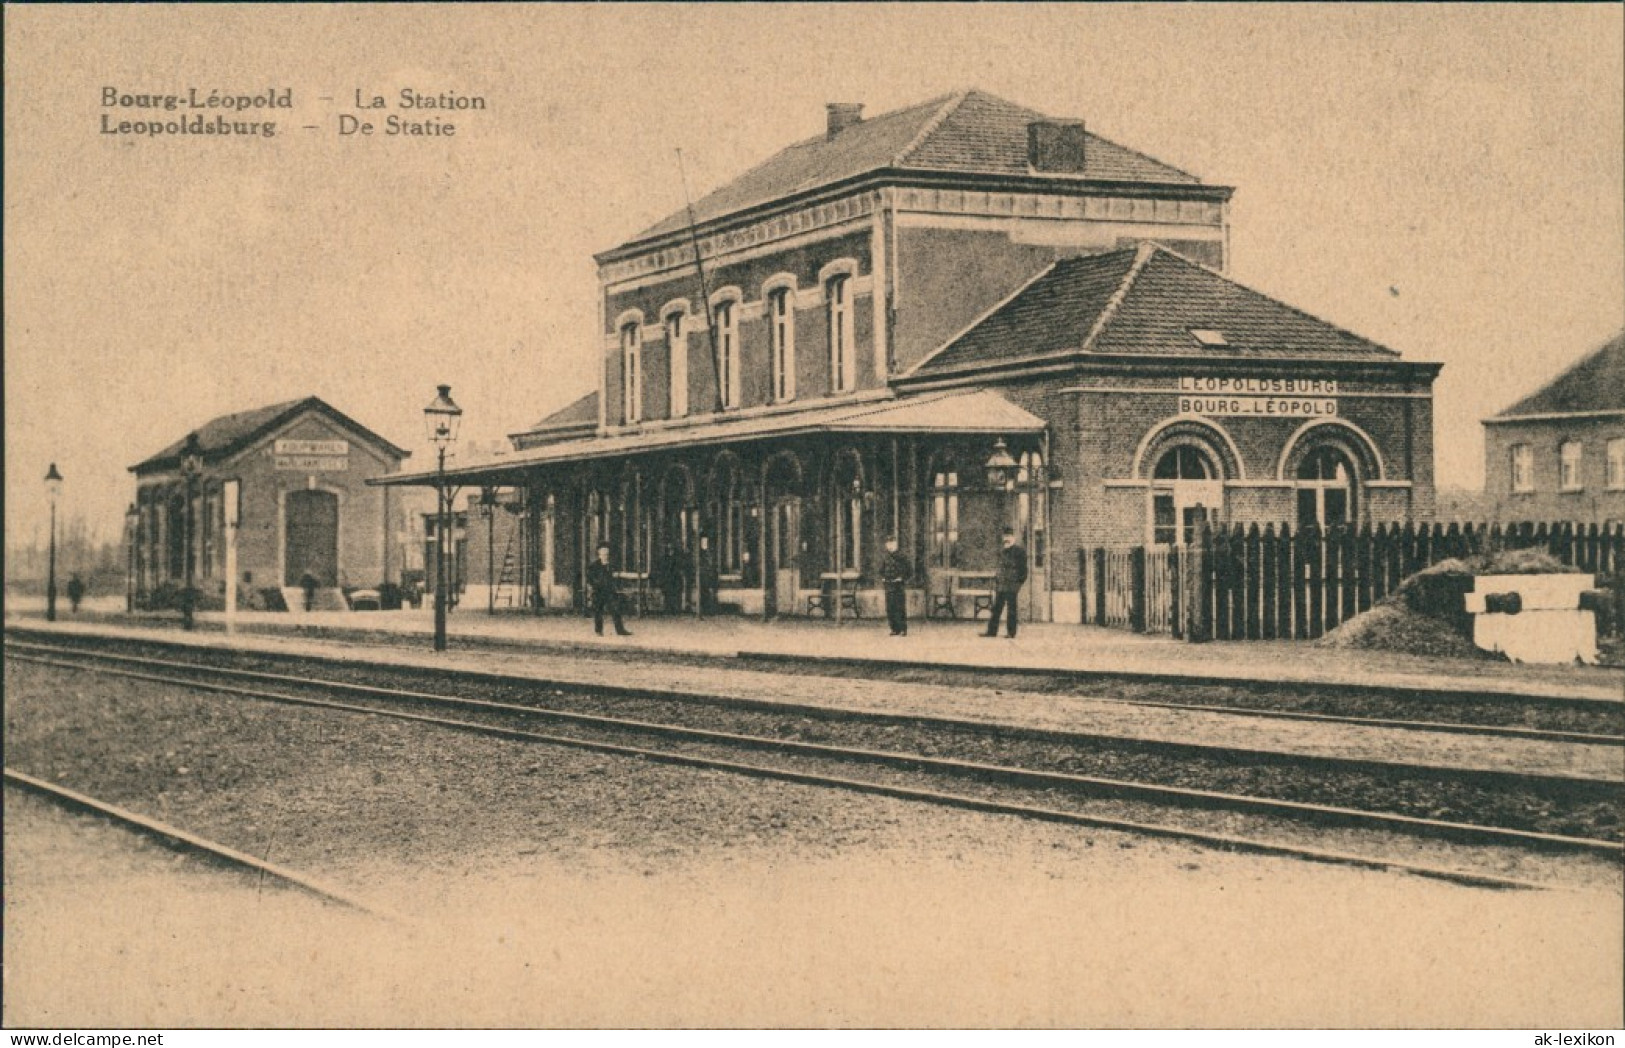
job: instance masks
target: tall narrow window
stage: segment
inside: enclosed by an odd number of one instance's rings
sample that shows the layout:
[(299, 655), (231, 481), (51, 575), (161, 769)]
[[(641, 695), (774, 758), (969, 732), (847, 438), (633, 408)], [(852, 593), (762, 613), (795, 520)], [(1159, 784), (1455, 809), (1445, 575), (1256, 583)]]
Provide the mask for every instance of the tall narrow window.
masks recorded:
[(714, 311), (714, 320), (717, 330), (717, 349), (720, 369), (719, 382), (723, 408), (738, 407), (740, 398), (739, 353), (737, 328), (736, 305), (732, 300), (716, 304)]
[(786, 402), (795, 399), (794, 301), (790, 288), (778, 288), (769, 293), (767, 300), (773, 397), (775, 402)]
[(1606, 459), (1606, 487), (1610, 490), (1625, 490), (1625, 438), (1615, 438), (1608, 441)]
[(621, 328), (621, 342), (623, 369), (624, 420), (628, 423), (638, 422), (641, 417), (641, 358), (640, 325), (634, 320)]
[(1560, 446), (1559, 452), (1560, 468), (1560, 489), (1564, 491), (1578, 491), (1583, 489), (1583, 444), (1577, 441), (1565, 441)]
[(1511, 491), (1521, 493), (1532, 492), (1534, 488), (1533, 475), (1533, 459), (1531, 445), (1519, 444), (1511, 447), (1510, 454)]
[(665, 319), (665, 333), (669, 355), (670, 417), (675, 419), (687, 416), (689, 410), (688, 389), (688, 349), (684, 326), (684, 313), (672, 311)]
[(826, 283), (826, 298), (828, 318), (828, 331), (832, 392), (850, 392), (856, 385), (856, 373), (849, 286), (850, 277), (838, 274)]

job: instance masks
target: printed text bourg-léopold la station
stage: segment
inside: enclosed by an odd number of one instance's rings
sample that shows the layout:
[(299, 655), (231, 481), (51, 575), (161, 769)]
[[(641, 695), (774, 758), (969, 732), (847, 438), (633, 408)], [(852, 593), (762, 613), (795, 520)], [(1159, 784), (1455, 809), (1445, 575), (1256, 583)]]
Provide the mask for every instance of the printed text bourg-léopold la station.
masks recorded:
[[(173, 136), (274, 138), (279, 134), (279, 117), (284, 124), (294, 119), (295, 93), (292, 88), (274, 86), (248, 91), (190, 88), (174, 92), (133, 91), (110, 85), (100, 89), (100, 133), (106, 135), (156, 137)], [(443, 138), (456, 136), (459, 125), (449, 114), (487, 111), (486, 97), (450, 90), (431, 92), (405, 87), (390, 93), (355, 87), (348, 94), (318, 95), (319, 103), (341, 107), (334, 122), (308, 122), (297, 125), (308, 132), (335, 131), (340, 138)]]

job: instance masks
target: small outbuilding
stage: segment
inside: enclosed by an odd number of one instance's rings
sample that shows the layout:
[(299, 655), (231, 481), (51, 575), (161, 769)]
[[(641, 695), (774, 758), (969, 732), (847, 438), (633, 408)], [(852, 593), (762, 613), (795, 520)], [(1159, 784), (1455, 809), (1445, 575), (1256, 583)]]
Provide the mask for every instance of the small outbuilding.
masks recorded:
[(367, 485), (367, 481), (396, 472), (409, 453), (315, 396), (214, 418), (130, 469), (137, 481), (133, 574), (138, 607), (166, 606), (191, 578), (202, 607), (221, 606), (224, 598), (228, 515), (225, 499), (235, 481), (240, 606), (302, 608), (307, 587), (315, 590), (316, 607), (344, 608), (346, 590), (398, 584), (412, 543), (400, 540), (409, 519), (401, 491)]

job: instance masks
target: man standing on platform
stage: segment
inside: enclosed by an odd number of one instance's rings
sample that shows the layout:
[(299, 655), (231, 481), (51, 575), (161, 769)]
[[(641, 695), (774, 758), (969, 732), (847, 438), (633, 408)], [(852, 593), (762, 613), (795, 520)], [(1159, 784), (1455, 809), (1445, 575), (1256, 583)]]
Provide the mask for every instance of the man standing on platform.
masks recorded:
[(1015, 532), (1007, 527), (1003, 532), (997, 570), (994, 582), (995, 596), (990, 612), (990, 622), (984, 636), (996, 637), (1001, 611), (1006, 614), (1008, 638), (1014, 639), (1018, 628), (1017, 600), (1019, 592), (1027, 577), (1027, 555), (1025, 549), (1016, 543)]
[(586, 579), (590, 592), (596, 634), (602, 635), (604, 615), (607, 611), (611, 616), (617, 635), (626, 636), (631, 634), (622, 623), (621, 598), (614, 574), (609, 565), (610, 549), (608, 543), (600, 543), (596, 551), (596, 560), (587, 568)]
[(911, 573), (909, 561), (898, 550), (898, 540), (894, 537), (887, 539), (885, 546), (887, 551), (880, 568), (880, 576), (884, 586), (886, 613), (892, 637), (907, 635), (906, 596), (905, 587)]

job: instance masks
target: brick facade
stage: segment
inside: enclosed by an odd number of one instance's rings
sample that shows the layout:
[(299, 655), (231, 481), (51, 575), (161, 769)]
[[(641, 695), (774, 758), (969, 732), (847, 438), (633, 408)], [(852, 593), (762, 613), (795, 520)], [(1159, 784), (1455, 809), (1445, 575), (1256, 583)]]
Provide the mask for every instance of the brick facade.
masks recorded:
[[(1581, 417), (1497, 423), (1485, 425), (1485, 494), (1491, 521), (1546, 521), (1611, 523), (1625, 521), (1625, 485), (1609, 489), (1607, 471), (1608, 446), (1611, 441), (1625, 441), (1625, 414), (1612, 417)], [(1577, 442), (1581, 449), (1578, 486), (1563, 491), (1560, 481), (1560, 457), (1563, 444)], [(1529, 447), (1530, 491), (1512, 490), (1512, 448), (1520, 445)]]
[[(236, 544), (241, 600), (250, 601), (252, 591), (298, 585), (307, 567), (289, 563), (288, 508), (313, 491), (331, 497), (325, 502), (336, 511), (336, 544), (332, 577), (321, 579), (322, 586), (369, 588), (396, 581), (414, 555), (402, 537), (408, 530), (409, 508), (423, 501), (417, 493), (369, 485), (367, 481), (399, 471), (401, 452), (323, 406), (306, 409), (254, 438), (248, 445), (219, 456), (205, 454), (203, 470), (193, 483), (191, 554), (195, 582), (205, 603), (224, 595), (226, 558), (224, 484), (233, 479), (239, 483), (239, 524)], [(140, 470), (137, 497), (139, 520), (137, 589), (143, 599), (166, 584), (179, 585), (185, 575), (186, 484), (176, 467)], [(322, 451), (314, 455), (287, 453), (314, 446)]]

